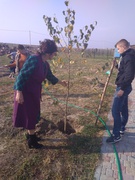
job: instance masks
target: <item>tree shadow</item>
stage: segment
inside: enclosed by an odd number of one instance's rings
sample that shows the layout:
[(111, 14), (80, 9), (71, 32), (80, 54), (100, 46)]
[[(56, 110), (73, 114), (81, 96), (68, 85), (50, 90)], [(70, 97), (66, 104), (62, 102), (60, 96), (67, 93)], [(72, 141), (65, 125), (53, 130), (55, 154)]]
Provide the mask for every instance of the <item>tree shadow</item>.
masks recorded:
[[(100, 153), (101, 142), (101, 138), (97, 137), (93, 138), (93, 137), (86, 136), (75, 134), (70, 135), (67, 139), (61, 138), (63, 139), (54, 139), (56, 138), (50, 139), (44, 139), (41, 141), (47, 141), (45, 142), (50, 141), (48, 142), (53, 144), (51, 146), (49, 145), (44, 146), (43, 149), (67, 149), (73, 154), (87, 154), (96, 153)], [(56, 144), (56, 146), (55, 147), (54, 143), (59, 143), (63, 142), (65, 144), (66, 142), (66, 145), (61, 145)], [(99, 144), (97, 147), (97, 142), (99, 142)]]

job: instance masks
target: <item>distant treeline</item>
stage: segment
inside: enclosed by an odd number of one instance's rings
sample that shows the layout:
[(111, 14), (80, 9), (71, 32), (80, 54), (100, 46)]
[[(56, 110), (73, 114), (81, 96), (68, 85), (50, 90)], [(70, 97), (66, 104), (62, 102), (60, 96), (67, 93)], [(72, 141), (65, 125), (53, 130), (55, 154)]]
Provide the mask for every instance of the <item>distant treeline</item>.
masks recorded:
[(113, 56), (114, 52), (114, 49), (99, 49), (95, 48), (93, 49), (87, 49), (85, 53), (85, 56), (88, 57), (96, 58), (97, 56), (100, 57), (101, 56), (102, 57), (106, 57), (108, 60), (108, 58)]
[[(96, 57), (101, 58), (99, 57), (104, 58), (108, 58), (106, 59), (113, 57), (114, 51), (114, 49), (104, 49), (90, 48), (86, 49), (83, 54), (81, 53), (83, 51), (80, 49), (74, 48), (72, 49), (74, 53), (82, 54), (83, 57), (86, 58), (98, 58)], [(68, 53), (68, 49), (65, 48), (64, 52), (67, 53)], [(63, 50), (61, 48), (58, 49)]]
[[(107, 49), (109, 48), (105, 49), (91, 48), (90, 49), (86, 49), (84, 55), (87, 58), (92, 58), (101, 57), (99, 56), (107, 58), (108, 59), (109, 57), (113, 57), (114, 53), (114, 49)], [(1, 56), (12, 52), (17, 50), (17, 48), (18, 44), (2, 43), (0, 43), (0, 54)], [(37, 51), (38, 46), (34, 45), (24, 45), (25, 48), (33, 53)], [(74, 49), (77, 52), (82, 50), (79, 49)], [(131, 47), (135, 49), (135, 45), (131, 45)], [(63, 48), (57, 48), (61, 51), (62, 51)], [(67, 50), (63, 51), (66, 52), (67, 52)]]

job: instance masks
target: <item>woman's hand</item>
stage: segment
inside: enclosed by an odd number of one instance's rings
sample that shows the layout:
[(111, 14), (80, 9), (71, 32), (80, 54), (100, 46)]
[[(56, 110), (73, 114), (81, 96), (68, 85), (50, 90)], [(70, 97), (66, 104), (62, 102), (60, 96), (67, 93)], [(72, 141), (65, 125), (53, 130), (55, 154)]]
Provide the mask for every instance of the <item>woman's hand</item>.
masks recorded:
[(65, 87), (67, 87), (68, 83), (64, 80), (62, 81), (58, 81), (58, 84), (60, 84)]
[(22, 91), (18, 91), (17, 89), (15, 100), (20, 104), (23, 104), (24, 100), (23, 96)]

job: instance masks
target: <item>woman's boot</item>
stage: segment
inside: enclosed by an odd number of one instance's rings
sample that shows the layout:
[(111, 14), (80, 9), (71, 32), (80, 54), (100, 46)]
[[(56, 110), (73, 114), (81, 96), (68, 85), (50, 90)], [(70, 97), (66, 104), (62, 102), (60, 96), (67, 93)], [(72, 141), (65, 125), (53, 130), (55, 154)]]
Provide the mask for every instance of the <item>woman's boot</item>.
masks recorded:
[(43, 147), (43, 145), (38, 143), (37, 140), (37, 138), (35, 134), (31, 135), (30, 134), (28, 140), (28, 144), (29, 148), (32, 148), (39, 149)]
[[(25, 135), (26, 139), (28, 140), (30, 135), (28, 133), (26, 134)], [(41, 138), (36, 136), (36, 134), (35, 134), (37, 141), (41, 141)]]

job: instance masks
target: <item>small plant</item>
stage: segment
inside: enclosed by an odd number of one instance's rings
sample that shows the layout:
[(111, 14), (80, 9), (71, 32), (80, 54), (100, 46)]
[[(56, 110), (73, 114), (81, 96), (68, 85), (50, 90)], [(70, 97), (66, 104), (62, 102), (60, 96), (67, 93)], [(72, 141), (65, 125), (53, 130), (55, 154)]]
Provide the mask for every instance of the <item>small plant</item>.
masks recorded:
[[(65, 1), (65, 4), (67, 8), (67, 10), (63, 11), (64, 19), (65, 17), (65, 22), (66, 24), (64, 28), (59, 26), (59, 24), (57, 18), (55, 17), (52, 18), (45, 15), (43, 17), (44, 20), (50, 35), (56, 43), (60, 45), (62, 47), (62, 51), (65, 52), (65, 56), (67, 57), (68, 61), (68, 84), (66, 102), (66, 109), (64, 125), (64, 131), (66, 131), (66, 127), (67, 113), (67, 108), (69, 96), (70, 78), (70, 65), (74, 62), (71, 57), (71, 52), (73, 48), (81, 49), (81, 56), (85, 55), (84, 54), (84, 52), (88, 46), (88, 43), (90, 39), (91, 34), (97, 24), (96, 20), (94, 24), (86, 25), (85, 25), (83, 29), (80, 29), (79, 36), (75, 35), (74, 35), (75, 17), (75, 10), (71, 10), (69, 7), (69, 1)], [(64, 44), (60, 43), (63, 42), (64, 42)]]

